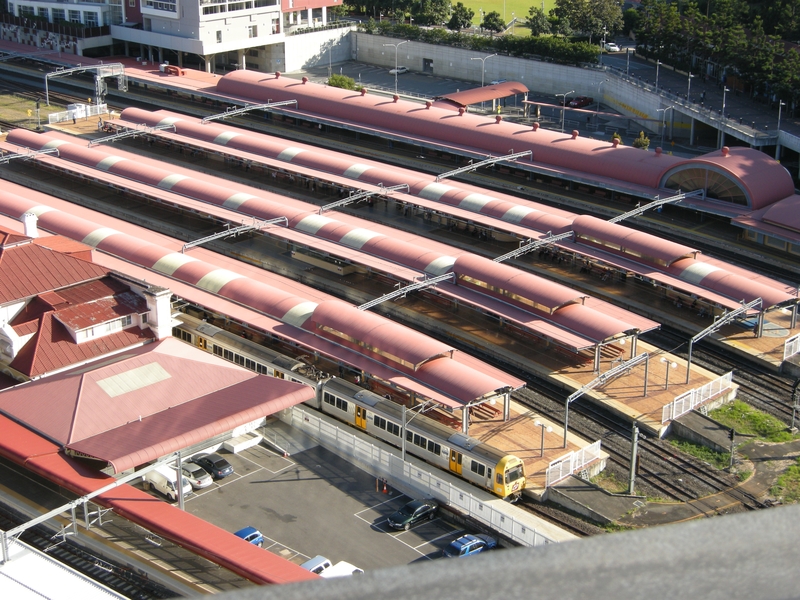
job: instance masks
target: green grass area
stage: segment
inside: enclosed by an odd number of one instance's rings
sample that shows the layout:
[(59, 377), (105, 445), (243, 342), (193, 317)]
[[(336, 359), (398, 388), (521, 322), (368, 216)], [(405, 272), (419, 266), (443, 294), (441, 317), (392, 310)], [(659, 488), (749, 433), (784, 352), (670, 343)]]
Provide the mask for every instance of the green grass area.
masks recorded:
[(734, 428), (737, 433), (755, 436), (762, 440), (770, 442), (785, 442), (794, 439), (793, 435), (787, 431), (787, 426), (776, 418), (755, 409), (740, 401), (734, 401), (710, 412), (709, 416), (726, 426)]
[(670, 444), (685, 453), (704, 461), (721, 470), (728, 468), (730, 463), (730, 454), (716, 452), (705, 446), (695, 444), (683, 439), (675, 438), (669, 440)]
[[(530, 0), (492, 0), (492, 2), (477, 0), (454, 0), (454, 4), (460, 1), (464, 4), (464, 6), (473, 10), (475, 14), (473, 21), (474, 25), (479, 26), (481, 19), (480, 9), (483, 9), (485, 15), (496, 10), (503, 18), (505, 6), (505, 22), (508, 23), (515, 17), (517, 18), (517, 25), (514, 29), (515, 35), (529, 35), (530, 30), (520, 25), (522, 21), (526, 20), (530, 7), (535, 6), (541, 8), (542, 2), (538, 2)], [(544, 11), (546, 15), (555, 5), (555, 0), (544, 0)]]
[(591, 482), (605, 490), (611, 493), (619, 494), (627, 492), (629, 483), (628, 481), (619, 481), (613, 473), (610, 473), (604, 470), (594, 477), (591, 478)]
[(781, 500), (784, 504), (797, 504), (800, 500), (800, 459), (798, 459), (795, 465), (791, 466), (784, 474), (779, 477), (775, 485), (770, 489), (770, 493)]

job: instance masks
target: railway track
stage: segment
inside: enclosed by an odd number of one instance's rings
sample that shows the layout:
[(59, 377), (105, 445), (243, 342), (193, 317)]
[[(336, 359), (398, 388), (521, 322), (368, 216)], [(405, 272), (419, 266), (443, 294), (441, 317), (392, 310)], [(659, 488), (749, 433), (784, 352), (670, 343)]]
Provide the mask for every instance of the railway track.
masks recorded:
[[(94, 554), (69, 539), (58, 540), (58, 536), (41, 524), (25, 531), (21, 536), (22, 540), (56, 560), (126, 597), (138, 600), (173, 598), (179, 595), (129, 568)], [(0, 529), (7, 531), (28, 521), (30, 519), (0, 502)]]
[[(673, 452), (645, 451), (648, 444), (644, 444), (641, 459), (641, 476), (640, 481), (648, 496), (654, 496), (681, 501), (690, 501), (707, 494), (716, 493), (735, 484), (735, 482), (716, 480), (708, 475), (709, 468), (688, 462), (684, 459), (677, 461)], [(575, 421), (570, 429), (589, 439), (602, 439), (604, 447), (610, 454), (618, 472), (622, 474), (629, 463), (630, 445), (629, 433), (617, 422), (610, 418), (603, 420), (596, 416), (592, 425), (592, 409), (585, 403), (578, 402), (574, 405), (586, 423)], [(563, 413), (563, 392), (559, 392), (553, 397), (558, 399), (551, 407), (538, 402), (536, 408), (557, 422)], [(537, 381), (533, 384), (539, 389), (546, 389), (544, 382)], [(497, 365), (507, 370), (508, 365)], [(483, 357), (495, 363), (492, 357)], [(467, 348), (470, 352), (475, 353), (475, 349)], [(530, 379), (530, 375), (526, 374), (526, 379)], [(525, 398), (526, 404), (531, 399)], [(743, 506), (748, 500), (744, 499)]]

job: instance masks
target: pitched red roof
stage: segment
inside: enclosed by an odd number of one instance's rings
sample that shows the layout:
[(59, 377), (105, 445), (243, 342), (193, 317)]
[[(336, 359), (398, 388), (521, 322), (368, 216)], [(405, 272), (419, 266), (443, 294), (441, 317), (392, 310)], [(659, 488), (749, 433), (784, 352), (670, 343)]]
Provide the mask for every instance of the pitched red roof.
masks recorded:
[(108, 274), (107, 268), (31, 243), (21, 243), (20, 245), (0, 247), (0, 304), (22, 299), (26, 299), (41, 293), (55, 290), (81, 282), (99, 278)]
[(55, 312), (51, 311), (41, 315), (36, 323), (36, 333), (21, 350), (10, 364), (11, 368), (30, 377), (36, 377), (115, 352), (153, 340), (155, 335), (152, 330), (133, 327), (79, 344), (76, 343), (64, 325), (54, 318)]
[(202, 442), (241, 426), (313, 398), (315, 390), (305, 385), (260, 375), (185, 403), (72, 444), (66, 446), (69, 450), (110, 463), (117, 473), (157, 459), (170, 453)]
[(93, 366), (87, 365), (45, 378), (0, 394), (0, 410), (60, 444), (75, 443), (220, 390), (253, 378), (258, 375), (171, 337), (156, 343), (118, 353)]

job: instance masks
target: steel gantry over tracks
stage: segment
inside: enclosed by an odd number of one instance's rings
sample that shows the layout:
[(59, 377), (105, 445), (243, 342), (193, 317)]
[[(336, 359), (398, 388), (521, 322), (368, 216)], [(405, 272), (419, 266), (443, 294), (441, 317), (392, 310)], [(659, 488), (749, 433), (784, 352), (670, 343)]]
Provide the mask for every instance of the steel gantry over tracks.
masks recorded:
[(176, 129), (175, 124), (166, 124), (149, 127), (143, 126), (143, 128), (130, 129), (126, 131), (101, 138), (93, 139), (89, 141), (88, 147), (103, 143), (114, 142), (118, 140), (130, 137), (135, 137), (139, 135), (143, 135), (162, 130), (170, 130), (175, 133)]
[(692, 192), (682, 193), (662, 199), (656, 196), (653, 202), (641, 206), (637, 205), (637, 207), (630, 211), (621, 214), (608, 220), (609, 223), (618, 223), (624, 220), (638, 216), (649, 210), (658, 208), (664, 205), (677, 203), (686, 198), (703, 196), (703, 190), (697, 190)]
[(532, 151), (526, 151), (517, 153), (513, 153), (499, 157), (491, 157), (482, 161), (475, 163), (447, 172), (437, 175), (436, 182), (452, 177), (461, 173), (473, 171), (485, 166), (492, 165), (499, 162), (512, 161), (525, 156), (532, 156)]
[(279, 217), (274, 219), (259, 221), (254, 220), (252, 224), (243, 224), (237, 227), (231, 228), (191, 242), (184, 244), (180, 252), (185, 253), (186, 250), (213, 240), (222, 238), (233, 237), (246, 232), (262, 229), (268, 225), (277, 224), (281, 224), (285, 227), (288, 227), (288, 221), (286, 217)]
[(362, 200), (367, 199), (373, 196), (387, 196), (393, 193), (401, 190), (407, 192), (409, 191), (409, 187), (406, 183), (388, 187), (384, 187), (380, 182), (378, 190), (372, 191), (364, 191), (353, 194), (341, 200), (330, 203), (319, 208), (318, 214)]
[(59, 157), (59, 152), (57, 148), (50, 148), (48, 149), (40, 150), (36, 151), (30, 150), (24, 153), (18, 154), (7, 154), (0, 155), (0, 165), (7, 164), (12, 160), (17, 159), (32, 159), (42, 155), (46, 155), (53, 154)]
[(247, 105), (241, 108), (230, 108), (222, 113), (205, 117), (201, 121), (202, 124), (217, 120), (225, 119), (252, 111), (259, 110), (266, 110), (272, 108), (293, 104), (297, 109), (297, 100), (286, 100), (288, 101), (271, 102), (255, 105)]
[(105, 93), (105, 84), (103, 80), (108, 77), (117, 77), (118, 85), (118, 89), (123, 92), (127, 91), (127, 81), (124, 66), (120, 63), (111, 63), (88, 66), (80, 66), (68, 69), (64, 68), (60, 68), (55, 71), (45, 75), (46, 103), (49, 107), (49, 78), (60, 77), (90, 71), (95, 71), (95, 81), (96, 95), (99, 103), (99, 97)]
[(373, 300), (358, 306), (358, 310), (367, 310), (384, 302), (394, 298), (403, 296), (410, 292), (426, 288), (450, 280), (455, 280), (455, 273), (452, 272), (430, 278), (426, 278), (420, 281), (407, 285)]

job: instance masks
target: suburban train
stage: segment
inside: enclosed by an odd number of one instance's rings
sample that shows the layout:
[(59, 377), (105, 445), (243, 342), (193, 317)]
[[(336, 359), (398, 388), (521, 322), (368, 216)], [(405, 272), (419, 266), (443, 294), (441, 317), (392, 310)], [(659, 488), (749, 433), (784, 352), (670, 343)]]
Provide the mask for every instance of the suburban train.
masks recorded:
[(317, 389), (316, 398), (309, 403), (318, 410), (355, 427), (398, 448), (402, 446), (402, 435), (405, 430), (407, 452), (439, 468), (450, 472), (502, 498), (518, 498), (524, 490), (526, 478), (523, 460), (466, 435), (422, 414), (415, 414), (413, 420), (403, 425), (403, 409), (401, 405), (362, 387), (340, 378), (330, 376), (303, 362), (272, 351), (252, 341), (215, 326), (197, 317), (182, 313), (176, 317), (181, 323), (173, 328), (173, 336), (208, 352), (258, 373), (306, 384)]

